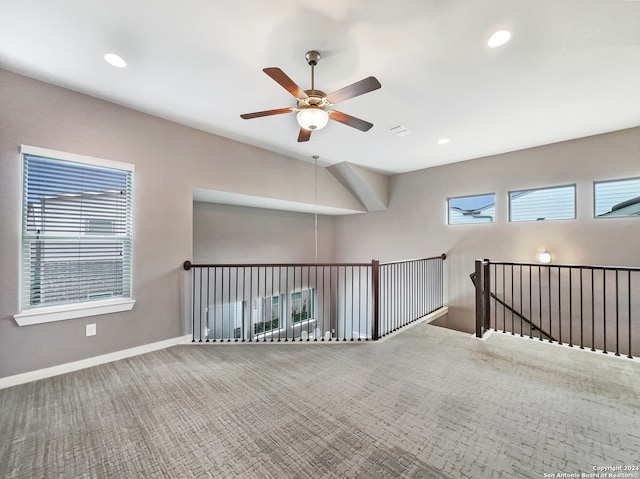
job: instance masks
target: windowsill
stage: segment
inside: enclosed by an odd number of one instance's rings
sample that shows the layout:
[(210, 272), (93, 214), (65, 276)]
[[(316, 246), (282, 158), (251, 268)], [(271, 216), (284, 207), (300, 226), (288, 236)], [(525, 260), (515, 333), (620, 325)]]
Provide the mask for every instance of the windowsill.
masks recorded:
[(24, 311), (13, 316), (19, 326), (25, 326), (39, 324), (70, 319), (80, 318), (132, 310), (136, 300), (128, 299), (110, 299), (108, 300), (96, 301), (66, 305), (36, 308)]

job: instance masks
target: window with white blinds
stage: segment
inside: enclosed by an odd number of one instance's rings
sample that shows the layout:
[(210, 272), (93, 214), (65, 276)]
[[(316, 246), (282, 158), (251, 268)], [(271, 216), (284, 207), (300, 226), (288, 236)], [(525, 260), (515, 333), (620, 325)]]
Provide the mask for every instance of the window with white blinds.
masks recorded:
[(576, 219), (576, 200), (575, 185), (569, 185), (567, 186), (554, 187), (517, 191), (513, 191), (509, 193), (509, 221), (513, 222), (522, 221), (532, 221), (570, 219)]
[(595, 216), (599, 218), (612, 217), (619, 217), (640, 216), (640, 178), (630, 178), (617, 180), (594, 182), (594, 194)]
[[(133, 165), (63, 153), (54, 157), (31, 153), (46, 153), (51, 151), (23, 147), (22, 274), (21, 295), (22, 311), (50, 306), (69, 305), (112, 299), (130, 299), (132, 295), (131, 273), (132, 269), (132, 183)], [(62, 157), (71, 157), (73, 162)]]

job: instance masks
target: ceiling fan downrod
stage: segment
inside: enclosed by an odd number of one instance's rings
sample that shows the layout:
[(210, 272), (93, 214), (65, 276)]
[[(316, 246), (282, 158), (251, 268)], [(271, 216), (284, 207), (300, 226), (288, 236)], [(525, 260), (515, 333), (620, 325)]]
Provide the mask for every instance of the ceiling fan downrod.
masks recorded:
[(317, 64), (321, 57), (320, 53), (313, 50), (306, 53), (305, 58), (307, 62), (311, 67), (311, 90), (315, 90), (314, 68)]

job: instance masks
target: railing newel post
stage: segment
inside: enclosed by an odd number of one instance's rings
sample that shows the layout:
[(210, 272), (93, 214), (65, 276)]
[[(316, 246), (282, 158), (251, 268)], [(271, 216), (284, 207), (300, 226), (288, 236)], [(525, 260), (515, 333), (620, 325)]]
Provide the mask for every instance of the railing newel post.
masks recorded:
[(380, 299), (379, 288), (380, 283), (379, 280), (379, 260), (372, 260), (371, 266), (372, 268), (372, 282), (373, 304), (373, 324), (372, 339), (375, 340), (379, 339), (379, 303)]
[(476, 325), (476, 337), (481, 338), (483, 334), (482, 328), (483, 310), (483, 300), (481, 283), (483, 275), (482, 266), (482, 261), (478, 259), (475, 262), (474, 272), (471, 278), (475, 286), (475, 303)]
[(491, 309), (490, 296), (491, 274), (490, 265), (491, 263), (489, 259), (484, 259), (484, 288), (483, 292), (484, 314), (484, 329), (485, 331), (490, 329), (490, 315)]

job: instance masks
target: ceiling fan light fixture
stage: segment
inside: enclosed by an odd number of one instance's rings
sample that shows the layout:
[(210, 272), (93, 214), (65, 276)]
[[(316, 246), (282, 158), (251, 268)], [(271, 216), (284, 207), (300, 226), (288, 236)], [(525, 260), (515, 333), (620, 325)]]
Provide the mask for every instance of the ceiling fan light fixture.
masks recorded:
[(117, 68), (125, 68), (127, 64), (126, 63), (126, 62), (123, 58), (118, 55), (114, 53), (108, 53), (104, 55), (104, 60), (111, 65)]
[(498, 30), (492, 34), (490, 38), (487, 43), (489, 48), (495, 48), (501, 46), (505, 44), (510, 40), (511, 36), (511, 32), (507, 30)]
[(316, 107), (308, 107), (301, 110), (297, 113), (297, 120), (300, 127), (310, 131), (319, 130), (326, 126), (330, 115), (323, 109)]

